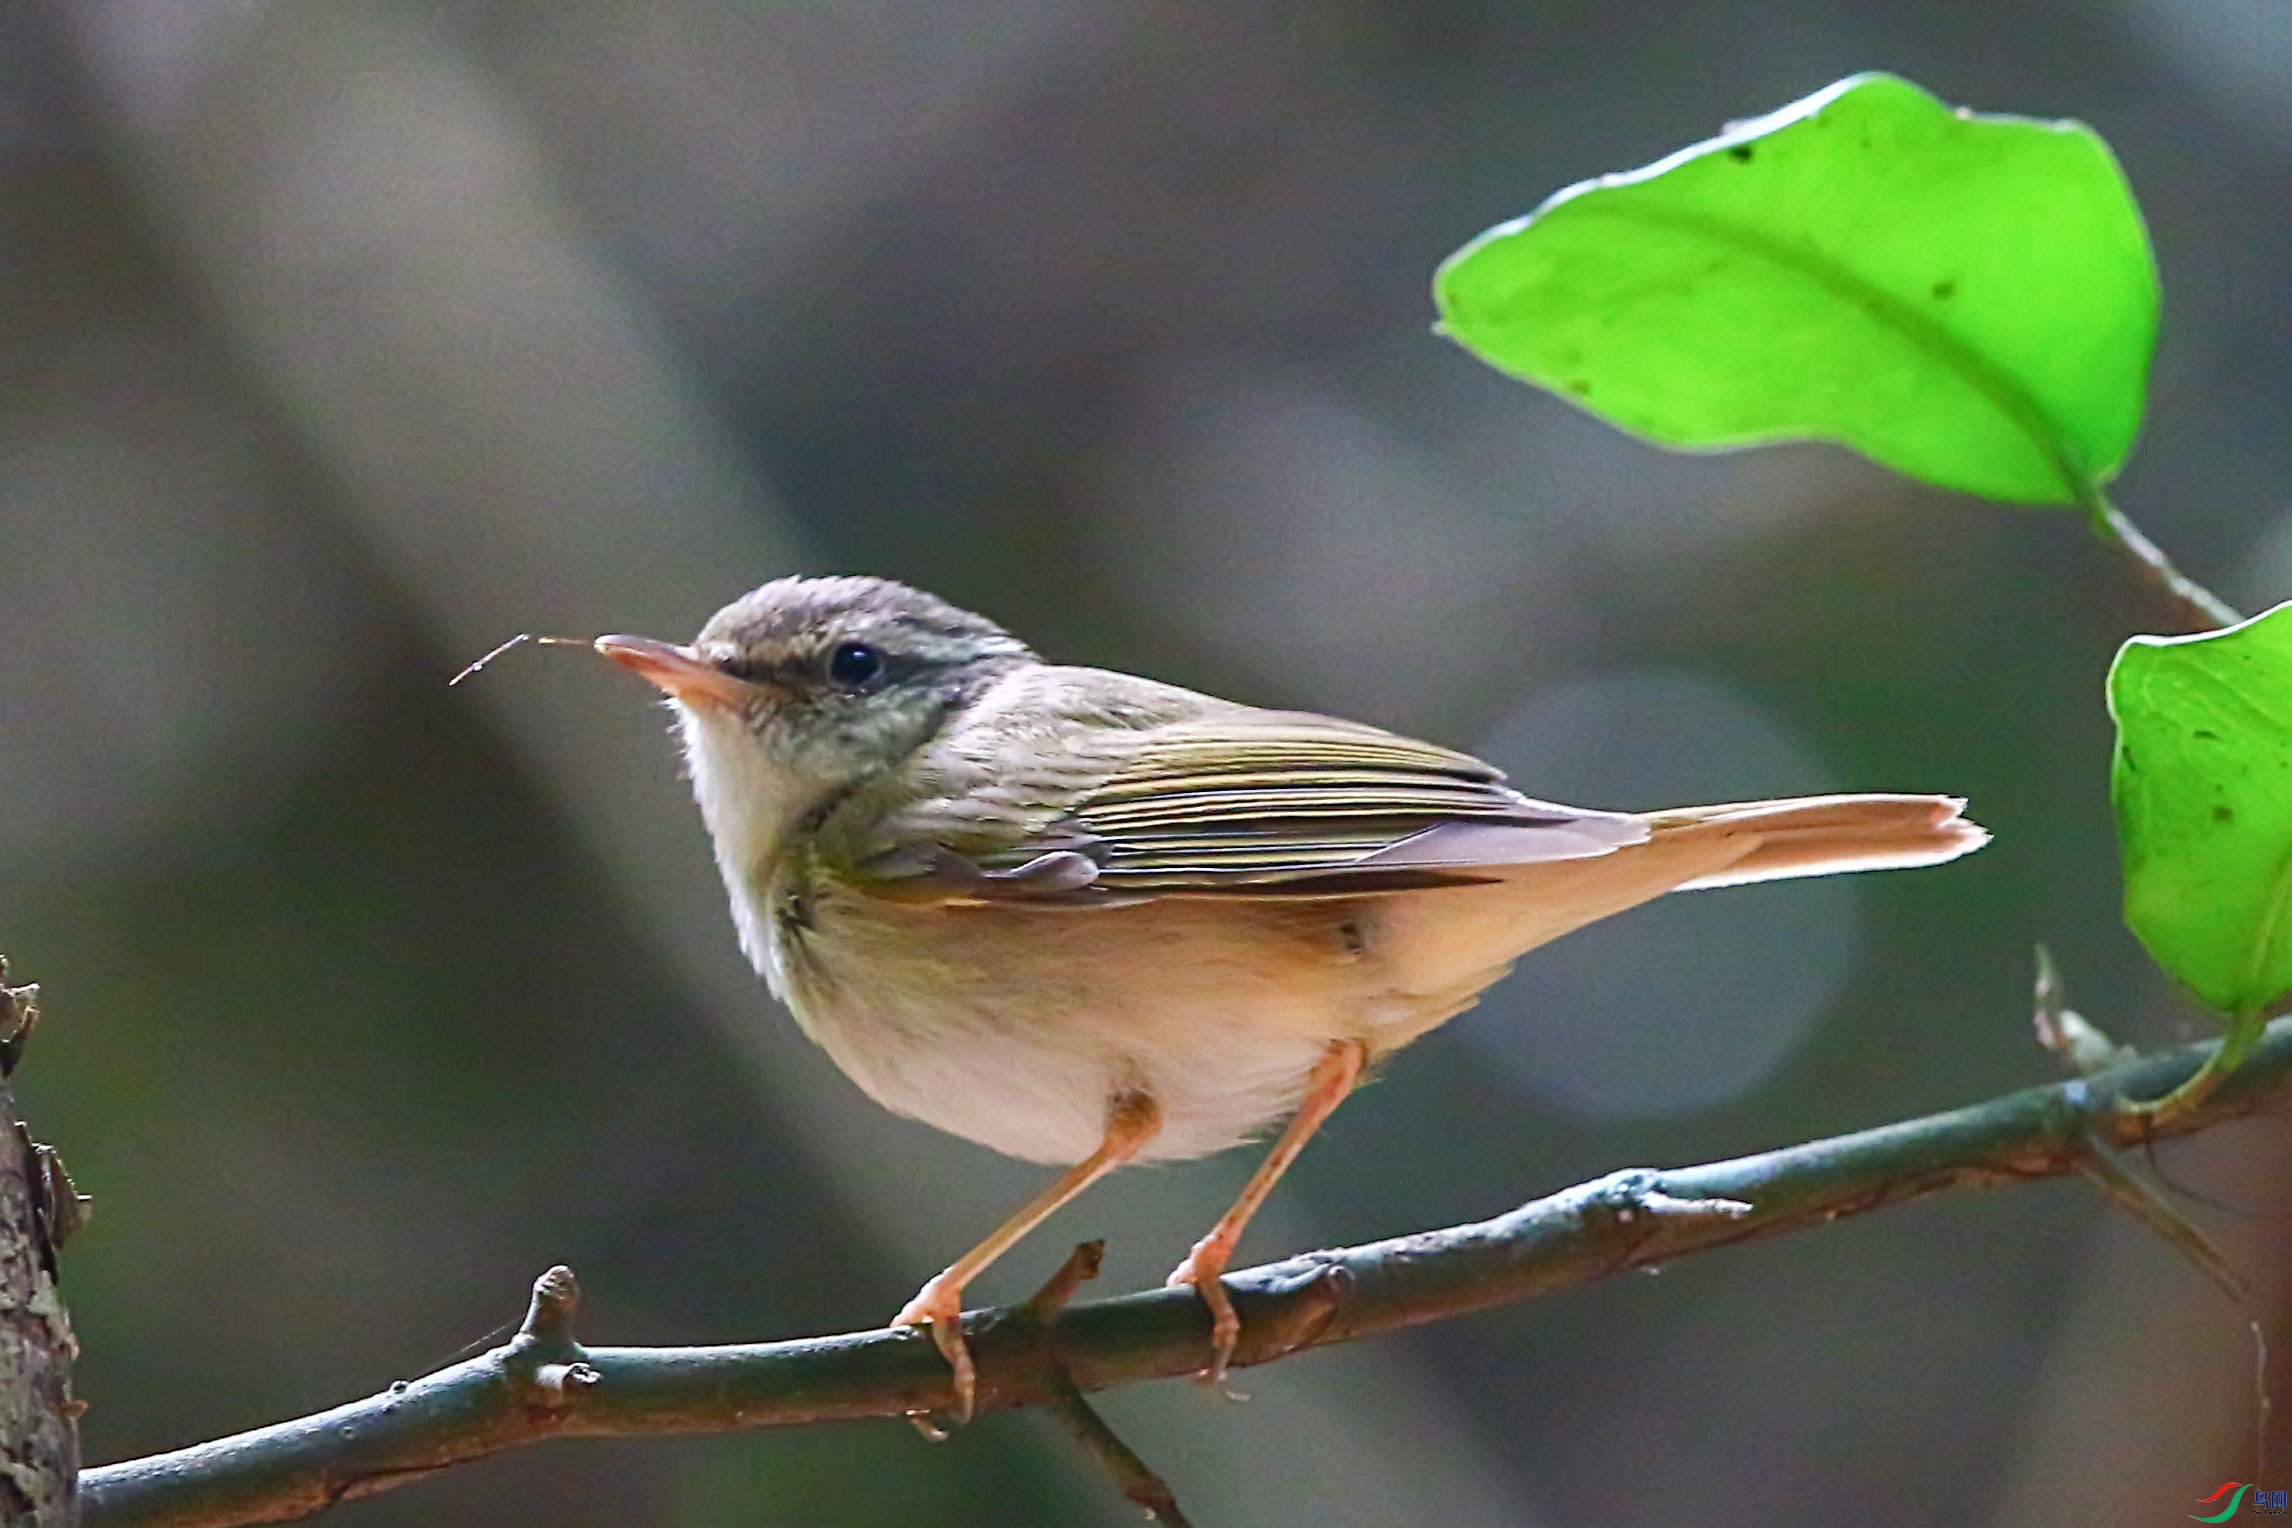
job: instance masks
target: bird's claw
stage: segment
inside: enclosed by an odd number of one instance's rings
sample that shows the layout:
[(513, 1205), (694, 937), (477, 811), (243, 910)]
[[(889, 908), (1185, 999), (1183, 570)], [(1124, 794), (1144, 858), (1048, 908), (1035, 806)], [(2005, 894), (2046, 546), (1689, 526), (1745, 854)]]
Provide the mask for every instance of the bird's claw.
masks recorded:
[(955, 1403), (951, 1416), (956, 1425), (968, 1423), (973, 1415), (976, 1391), (976, 1370), (961, 1327), (963, 1286), (946, 1282), (944, 1273), (929, 1280), (892, 1320), (892, 1326), (927, 1326), (933, 1341), (951, 1368)]
[(1222, 1279), (1227, 1264), (1224, 1249), (1213, 1247), (1205, 1239), (1166, 1277), (1166, 1287), (1194, 1286), (1213, 1316), (1211, 1361), (1198, 1377), (1205, 1383), (1220, 1389), (1239, 1340), (1240, 1320)]

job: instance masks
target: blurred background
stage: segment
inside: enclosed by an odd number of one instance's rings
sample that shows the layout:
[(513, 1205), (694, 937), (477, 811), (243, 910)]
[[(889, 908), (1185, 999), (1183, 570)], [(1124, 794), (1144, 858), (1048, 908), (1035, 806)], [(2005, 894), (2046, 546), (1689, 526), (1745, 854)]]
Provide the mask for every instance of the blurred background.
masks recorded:
[[(1251, 1234), (1247, 1260), (1480, 1217), (1612, 1167), (1704, 1161), (1971, 1101), (2051, 1075), (2027, 1031), (2032, 943), (2050, 941), (2080, 1007), (2121, 1037), (2155, 1044), (2203, 1032), (2118, 925), (2100, 679), (2117, 641), (2157, 616), (2068, 516), (1951, 500), (1819, 447), (1672, 459), (1486, 371), (1429, 332), (1431, 269), (1466, 237), (1579, 178), (1635, 165), (1862, 68), (1892, 68), (1970, 106), (2091, 120), (2120, 152), (2154, 224), (2167, 300), (2152, 412), (2120, 500), (2194, 572), (2254, 609), (2292, 586), (2292, 11), (2273, 0), (1733, 4), (598, 0), (33, 0), (0, 8), (0, 946), (47, 997), (21, 1096), (98, 1205), (66, 1259), (93, 1462), (171, 1447), (350, 1399), (496, 1339), (546, 1265), (578, 1269), (594, 1342), (750, 1340), (875, 1325), (1041, 1177), (869, 1106), (777, 1014), (736, 953), (706, 845), (648, 690), (579, 652), (524, 651), (453, 691), (451, 673), (513, 631), (690, 633), (717, 604), (785, 570), (882, 572), (991, 613), (1058, 658), (1115, 665), (1273, 705), (1335, 710), (1486, 753), (1536, 793), (1620, 808), (1847, 787), (1964, 792), (1999, 842), (1950, 869), (1677, 898), (1551, 947), (1339, 1113)], [(1110, 1395), (1105, 1408), (1203, 1524), (2149, 1524), (2254, 1471), (2254, 1353), (2244, 1317), (2163, 1246), (2066, 1181), (1924, 1205), (1248, 1375), (1241, 1408), (1179, 1383)], [(1109, 1524), (1133, 1514), (1040, 1417), (992, 1416), (935, 1449), (898, 1424), (527, 1450), (339, 1510), (343, 1524)], [(2254, 1281), (2254, 1316), (2280, 1330), (2292, 1268), (2292, 1151), (2278, 1117), (2158, 1152), (2177, 1201)], [(1156, 1282), (1249, 1171), (1239, 1154), (1122, 1177), (1052, 1223), (974, 1292), (1023, 1296), (1080, 1236), (1111, 1235), (1110, 1288)], [(2292, 1482), (2283, 1439), (2259, 1479)]]

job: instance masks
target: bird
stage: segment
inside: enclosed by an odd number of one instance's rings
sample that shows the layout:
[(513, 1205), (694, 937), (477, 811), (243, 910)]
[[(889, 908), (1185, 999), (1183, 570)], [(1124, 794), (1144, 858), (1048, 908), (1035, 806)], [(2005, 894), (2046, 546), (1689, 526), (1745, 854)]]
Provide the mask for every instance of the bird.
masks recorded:
[(1197, 1290), (1212, 1316), (1207, 1378), (1223, 1375), (1241, 1328), (1223, 1279), (1245, 1226), (1321, 1124), (1387, 1057), (1468, 1007), (1530, 949), (1671, 891), (1950, 861), (1988, 841), (1953, 795), (1837, 794), (1637, 812), (1574, 807), (1526, 797), (1481, 759), (1352, 720), (1243, 704), (1120, 671), (1050, 663), (997, 623), (888, 578), (793, 576), (770, 581), (717, 610), (688, 644), (616, 633), (592, 645), (663, 692), (744, 953), (798, 1025), (866, 1095), (895, 1113), (1060, 1173), (971, 1249), (924, 1283), (892, 1324), (925, 1327), (951, 1369), (956, 1419), (971, 1415), (977, 1374), (960, 1326), (965, 1287), (1051, 1213), (1124, 1164), (1197, 1158), (1282, 1128), (1240, 1195), (1168, 1276)]

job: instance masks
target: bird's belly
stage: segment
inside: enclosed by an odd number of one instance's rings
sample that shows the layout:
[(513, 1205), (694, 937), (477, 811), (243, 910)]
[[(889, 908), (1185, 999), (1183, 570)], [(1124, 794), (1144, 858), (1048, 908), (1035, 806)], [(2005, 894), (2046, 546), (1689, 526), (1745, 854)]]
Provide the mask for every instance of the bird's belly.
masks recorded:
[(1312, 1067), (1333, 1041), (1414, 1029), (1382, 992), (1336, 904), (1221, 903), (1168, 899), (1115, 909), (1063, 911), (980, 907), (914, 907), (847, 893), (814, 901), (808, 928), (782, 930), (778, 959), (789, 1005), (804, 1028), (869, 1095), (887, 1107), (1016, 1157), (1047, 1162), (1076, 1162), (1100, 1145), (1111, 1099), (1142, 1092), (1159, 1106), (1163, 1128), (1141, 1159), (1185, 1159), (1233, 1145), (1295, 1108)]

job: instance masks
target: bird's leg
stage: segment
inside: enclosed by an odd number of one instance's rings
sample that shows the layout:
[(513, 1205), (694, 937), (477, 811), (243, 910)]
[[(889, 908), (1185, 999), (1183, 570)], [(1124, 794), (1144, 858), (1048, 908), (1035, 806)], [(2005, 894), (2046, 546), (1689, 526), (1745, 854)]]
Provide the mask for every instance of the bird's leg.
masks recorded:
[(1124, 1093), (1110, 1103), (1104, 1137), (1099, 1148), (1027, 1202), (970, 1251), (924, 1285), (893, 1320), (892, 1325), (928, 1324), (933, 1340), (953, 1369), (957, 1422), (968, 1422), (973, 1410), (977, 1375), (960, 1326), (963, 1293), (968, 1283), (1050, 1215), (1108, 1173), (1134, 1158), (1159, 1133), (1160, 1111), (1153, 1099), (1141, 1093)]
[(1245, 1228), (1313, 1134), (1355, 1087), (1365, 1066), (1368, 1051), (1360, 1040), (1333, 1041), (1312, 1070), (1304, 1096), (1278, 1141), (1227, 1211), (1167, 1278), (1168, 1286), (1195, 1285), (1213, 1316), (1213, 1358), (1202, 1377), (1212, 1384), (1221, 1380), (1234, 1352), (1240, 1329), (1239, 1319), (1222, 1279)]

